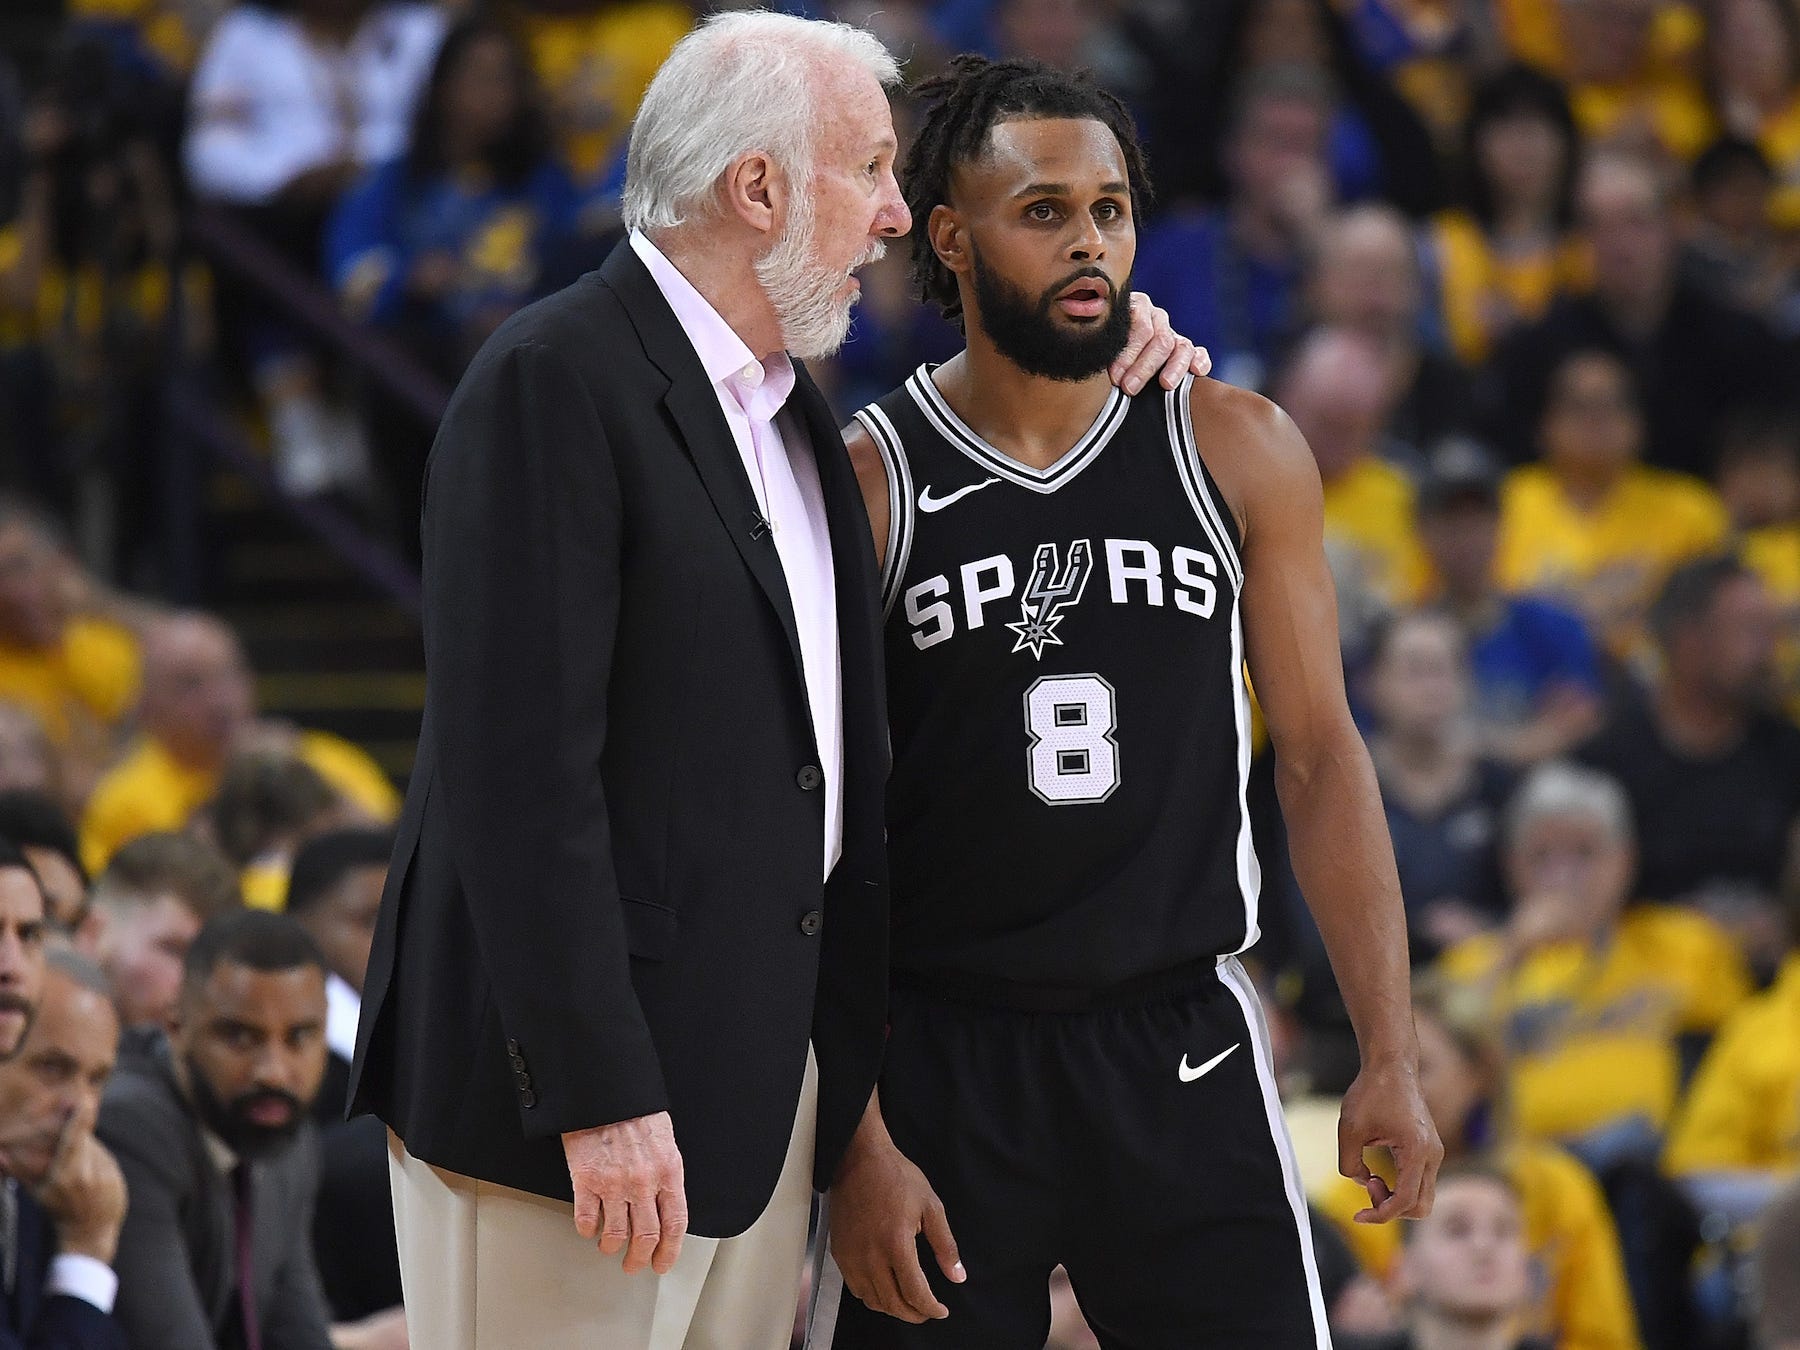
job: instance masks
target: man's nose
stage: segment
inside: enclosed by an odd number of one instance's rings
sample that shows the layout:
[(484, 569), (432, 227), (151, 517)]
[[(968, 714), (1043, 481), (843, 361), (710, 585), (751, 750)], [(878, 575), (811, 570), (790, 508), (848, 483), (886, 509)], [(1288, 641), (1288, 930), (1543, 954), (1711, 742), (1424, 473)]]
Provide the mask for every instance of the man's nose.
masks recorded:
[(1103, 257), (1105, 253), (1104, 239), (1096, 223), (1089, 217), (1083, 216), (1082, 225), (1068, 247), (1071, 261), (1091, 262)]
[(876, 233), (889, 237), (902, 236), (910, 230), (912, 222), (910, 213), (893, 173), (888, 171), (885, 182), (885, 199), (876, 217)]

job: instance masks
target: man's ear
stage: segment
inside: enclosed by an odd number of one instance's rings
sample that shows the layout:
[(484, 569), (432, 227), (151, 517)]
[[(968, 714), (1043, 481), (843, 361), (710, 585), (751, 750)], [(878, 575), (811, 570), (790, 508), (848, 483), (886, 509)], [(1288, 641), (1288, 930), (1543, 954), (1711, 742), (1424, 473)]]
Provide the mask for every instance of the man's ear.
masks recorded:
[(769, 155), (762, 151), (749, 151), (734, 160), (721, 179), (719, 189), (729, 214), (762, 233), (773, 235), (778, 227), (778, 219), (784, 214), (786, 187), (785, 179)]
[(961, 275), (969, 271), (972, 266), (966, 228), (952, 208), (940, 204), (932, 209), (927, 225), (928, 236), (936, 256), (952, 274)]
[(110, 917), (101, 906), (90, 904), (71, 937), (72, 944), (78, 953), (90, 960), (98, 962), (101, 958), (108, 938)]

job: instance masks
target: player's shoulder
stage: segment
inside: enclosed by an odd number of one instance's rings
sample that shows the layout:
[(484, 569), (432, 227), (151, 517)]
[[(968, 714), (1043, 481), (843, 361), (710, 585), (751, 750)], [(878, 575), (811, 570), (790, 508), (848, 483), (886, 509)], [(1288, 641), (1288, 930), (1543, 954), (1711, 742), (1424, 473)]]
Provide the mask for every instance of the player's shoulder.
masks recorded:
[(1286, 509), (1294, 503), (1320, 499), (1322, 492), (1316, 461), (1296, 425), (1275, 402), (1259, 394), (1204, 377), (1192, 381), (1188, 396), (1188, 411), (1196, 448), (1233, 509), (1241, 528), (1250, 524), (1265, 502), (1273, 509)]

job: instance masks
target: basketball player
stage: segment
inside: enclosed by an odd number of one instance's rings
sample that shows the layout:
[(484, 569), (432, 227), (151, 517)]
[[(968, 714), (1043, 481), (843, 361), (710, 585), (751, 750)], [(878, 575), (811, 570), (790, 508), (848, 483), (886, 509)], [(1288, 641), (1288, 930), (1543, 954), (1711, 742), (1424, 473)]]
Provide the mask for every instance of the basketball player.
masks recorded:
[[(814, 1343), (852, 1349), (1040, 1350), (1048, 1327), (1047, 1275), (1062, 1262), (1103, 1346), (1125, 1350), (1294, 1350), (1330, 1345), (1300, 1184), (1280, 1113), (1263, 1016), (1237, 955), (1256, 942), (1259, 873), (1244, 803), (1250, 748), (1246, 660), (1276, 747), (1296, 869), (1323, 932), (1359, 1037), (1363, 1069), (1342, 1105), (1339, 1167), (1370, 1187), (1369, 1222), (1427, 1213), (1441, 1150), (1419, 1093), (1401, 900), (1371, 764), (1345, 705), (1332, 586), (1322, 551), (1321, 484), (1309, 449), (1284, 414), (1258, 396), (1202, 380), (1130, 397), (1111, 388), (1106, 369), (1123, 342), (1144, 167), (1127, 112), (1093, 84), (1042, 66), (965, 57), (921, 91), (932, 106), (904, 171), (921, 289), (966, 328), (966, 350), (858, 413), (848, 436), (881, 556), (894, 769), (889, 792), (893, 989), (884, 1073), (832, 1192), (832, 1248), (852, 1298), (821, 1308)], [(1392, 1194), (1363, 1164), (1364, 1147), (1393, 1148), (1400, 1173)]]

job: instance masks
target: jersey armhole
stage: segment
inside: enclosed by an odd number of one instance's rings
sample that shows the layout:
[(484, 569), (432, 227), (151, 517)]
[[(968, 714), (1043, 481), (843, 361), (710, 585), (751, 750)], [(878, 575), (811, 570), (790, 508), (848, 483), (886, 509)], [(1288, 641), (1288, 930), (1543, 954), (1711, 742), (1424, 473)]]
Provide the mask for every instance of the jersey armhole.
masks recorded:
[(909, 562), (915, 526), (912, 478), (899, 434), (884, 411), (877, 404), (869, 404), (853, 416), (871, 438), (882, 460), (886, 476), (889, 510), (888, 529), (881, 576), (881, 603), (884, 623), (891, 613)]
[(1236, 593), (1241, 593), (1244, 580), (1241, 562), (1212, 487), (1193, 434), (1192, 392), (1197, 377), (1189, 374), (1177, 388), (1164, 393), (1168, 435), (1178, 477), (1191, 506), (1215, 549)]

